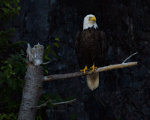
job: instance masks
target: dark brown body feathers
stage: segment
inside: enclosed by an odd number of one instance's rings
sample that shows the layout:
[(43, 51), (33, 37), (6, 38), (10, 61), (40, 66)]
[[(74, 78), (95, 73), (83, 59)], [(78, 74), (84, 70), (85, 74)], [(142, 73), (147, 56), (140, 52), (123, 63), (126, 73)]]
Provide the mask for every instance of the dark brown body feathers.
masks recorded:
[(94, 66), (101, 67), (99, 66), (104, 66), (105, 57), (106, 51), (106, 40), (105, 33), (96, 29), (92, 28), (88, 28), (90, 29), (84, 30), (77, 35), (75, 44), (77, 57), (78, 57), (79, 64), (81, 68), (83, 68), (87, 65), (89, 67), (90, 67), (94, 64), (96, 65)]

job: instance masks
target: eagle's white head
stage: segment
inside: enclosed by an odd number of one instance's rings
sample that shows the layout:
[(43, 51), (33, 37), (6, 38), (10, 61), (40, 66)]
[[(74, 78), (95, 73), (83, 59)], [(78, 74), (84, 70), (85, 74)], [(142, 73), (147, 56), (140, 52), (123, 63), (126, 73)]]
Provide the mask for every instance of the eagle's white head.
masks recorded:
[(90, 14), (84, 17), (83, 26), (83, 30), (85, 30), (89, 28), (93, 28), (92, 27), (96, 29), (97, 28), (98, 28), (97, 24), (96, 23), (96, 17), (92, 14)]

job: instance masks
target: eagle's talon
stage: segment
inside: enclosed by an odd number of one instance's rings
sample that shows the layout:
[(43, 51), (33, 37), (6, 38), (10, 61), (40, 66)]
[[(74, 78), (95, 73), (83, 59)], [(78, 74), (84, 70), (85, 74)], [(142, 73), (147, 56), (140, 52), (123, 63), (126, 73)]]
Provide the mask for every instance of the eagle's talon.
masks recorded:
[(98, 68), (93, 64), (94, 65), (89, 68), (94, 72), (96, 71), (94, 70)]
[(88, 69), (86, 65), (83, 70), (82, 68), (80, 71), (84, 73), (85, 74), (87, 69)]

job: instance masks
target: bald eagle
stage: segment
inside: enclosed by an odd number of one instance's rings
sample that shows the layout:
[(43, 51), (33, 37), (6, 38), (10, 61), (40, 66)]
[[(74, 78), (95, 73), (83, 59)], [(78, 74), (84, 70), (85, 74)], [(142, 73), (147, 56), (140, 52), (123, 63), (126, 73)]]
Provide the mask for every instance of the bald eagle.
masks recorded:
[[(90, 14), (84, 17), (83, 26), (83, 31), (79, 32), (76, 37), (75, 44), (76, 52), (78, 59), (81, 70), (79, 71), (83, 71), (85, 74), (88, 69), (88, 68), (92, 70), (94, 72), (97, 67), (104, 66), (106, 50), (106, 39), (105, 34), (103, 31), (99, 31), (98, 28), (98, 26), (96, 22), (96, 18), (94, 15)], [(94, 74), (86, 75), (87, 80), (87, 84), (90, 89), (92, 90), (96, 89), (99, 85), (99, 73), (92, 73)]]

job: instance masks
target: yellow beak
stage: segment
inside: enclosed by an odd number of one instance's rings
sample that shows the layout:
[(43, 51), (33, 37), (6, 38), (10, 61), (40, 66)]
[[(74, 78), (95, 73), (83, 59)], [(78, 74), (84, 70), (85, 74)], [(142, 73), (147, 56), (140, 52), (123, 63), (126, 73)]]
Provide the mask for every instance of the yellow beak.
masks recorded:
[(96, 23), (96, 17), (92, 17), (91, 16), (90, 21), (95, 21)]

